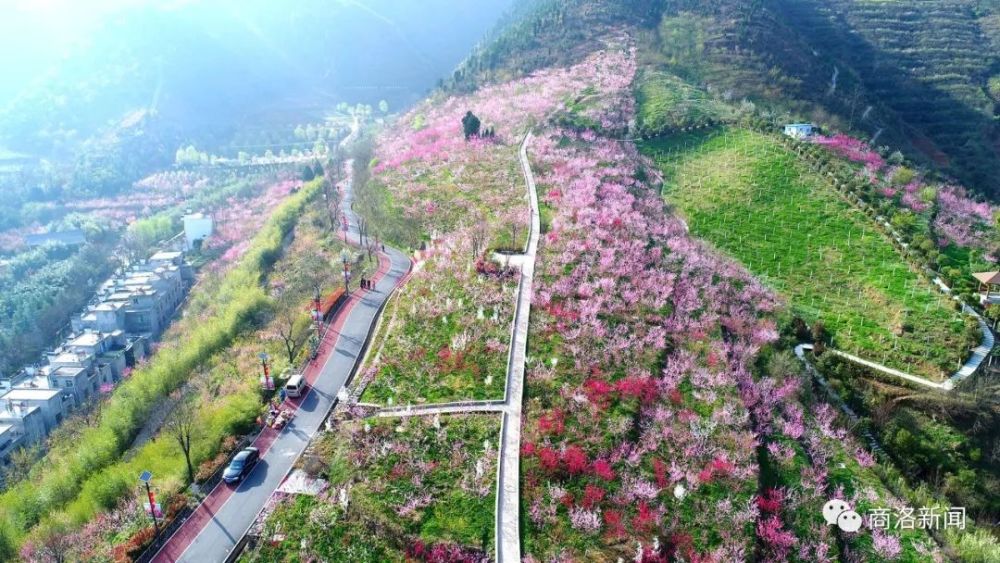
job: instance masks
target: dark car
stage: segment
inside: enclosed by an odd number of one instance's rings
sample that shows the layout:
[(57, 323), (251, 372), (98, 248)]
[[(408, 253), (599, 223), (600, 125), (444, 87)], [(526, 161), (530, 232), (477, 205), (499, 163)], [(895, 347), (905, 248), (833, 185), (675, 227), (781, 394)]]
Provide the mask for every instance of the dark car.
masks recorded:
[(250, 472), (259, 460), (259, 450), (253, 447), (249, 447), (236, 454), (223, 474), (223, 481), (229, 484), (237, 483), (250, 473)]

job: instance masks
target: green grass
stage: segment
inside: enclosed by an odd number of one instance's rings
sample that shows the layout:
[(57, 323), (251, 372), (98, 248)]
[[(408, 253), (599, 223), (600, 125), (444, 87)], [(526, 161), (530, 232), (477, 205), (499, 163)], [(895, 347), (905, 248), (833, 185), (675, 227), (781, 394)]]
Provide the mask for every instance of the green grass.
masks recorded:
[(711, 99), (705, 92), (686, 83), (678, 77), (666, 73), (646, 71), (642, 74), (639, 80), (636, 94), (638, 110), (636, 118), (640, 133), (654, 135), (682, 128), (702, 126), (734, 117), (735, 112), (729, 105)]
[(789, 299), (792, 310), (810, 322), (820, 319), (832, 334), (835, 347), (914, 374), (938, 380), (957, 369), (978, 337), (969, 320), (957, 313), (951, 303), (905, 263), (874, 223), (803, 166), (798, 159), (773, 138), (741, 129), (656, 140), (643, 145), (642, 149), (656, 160), (665, 173), (664, 195), (686, 219), (693, 234), (706, 239), (745, 264), (759, 278)]

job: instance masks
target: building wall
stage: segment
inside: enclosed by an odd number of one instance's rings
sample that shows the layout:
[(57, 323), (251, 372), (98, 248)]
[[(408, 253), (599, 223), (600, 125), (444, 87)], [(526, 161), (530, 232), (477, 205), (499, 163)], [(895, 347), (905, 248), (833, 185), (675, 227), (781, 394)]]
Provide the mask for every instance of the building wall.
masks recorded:
[(183, 218), (186, 249), (192, 249), (195, 241), (204, 239), (211, 235), (213, 231), (213, 222), (211, 217), (207, 216), (186, 216)]

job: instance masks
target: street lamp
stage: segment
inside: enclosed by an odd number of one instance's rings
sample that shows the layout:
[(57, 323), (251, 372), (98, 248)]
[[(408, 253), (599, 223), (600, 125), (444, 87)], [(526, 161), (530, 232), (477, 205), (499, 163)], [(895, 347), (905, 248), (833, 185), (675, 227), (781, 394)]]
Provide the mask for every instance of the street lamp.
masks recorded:
[(156, 506), (155, 497), (151, 490), (149, 483), (152, 477), (152, 473), (146, 469), (139, 475), (139, 480), (143, 482), (145, 486), (147, 494), (149, 505), (150, 514), (152, 518), (155, 532), (158, 536), (159, 530), (156, 514)]
[(345, 291), (345, 293), (349, 293), (349, 275), (348, 264), (351, 257), (349, 251), (345, 248), (341, 250), (340, 256), (343, 264)]
[(318, 330), (322, 322), (321, 299), (321, 293), (319, 287), (314, 287), (314, 308), (313, 315), (316, 326)]
[(265, 352), (261, 352), (258, 356), (261, 361), (262, 369), (263, 370), (265, 389), (272, 389), (273, 387), (270, 380), (269, 371), (269, 355)]

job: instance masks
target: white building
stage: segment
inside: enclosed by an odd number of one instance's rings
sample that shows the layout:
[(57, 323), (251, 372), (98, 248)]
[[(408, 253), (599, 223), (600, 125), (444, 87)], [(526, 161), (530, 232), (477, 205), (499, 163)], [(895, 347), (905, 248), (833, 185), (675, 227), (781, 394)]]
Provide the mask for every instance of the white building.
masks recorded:
[(196, 241), (202, 241), (213, 233), (213, 221), (211, 216), (199, 212), (187, 214), (183, 218), (183, 224), (185, 239), (185, 250), (193, 249)]
[(795, 139), (805, 139), (811, 137), (815, 131), (815, 126), (810, 123), (798, 123), (794, 124), (787, 124), (784, 128), (784, 134)]
[(9, 455), (18, 448), (28, 446), (42, 441), (47, 434), (42, 409), (36, 406), (17, 404), (0, 401), (0, 463), (5, 463)]
[(73, 406), (73, 397), (62, 393), (60, 389), (24, 388), (15, 388), (0, 397), (0, 402), (6, 403), (7, 410), (13, 413), (19, 409), (26, 410), (36, 407), (40, 409), (44, 423), (46, 433), (50, 432), (63, 421), (66, 414)]

